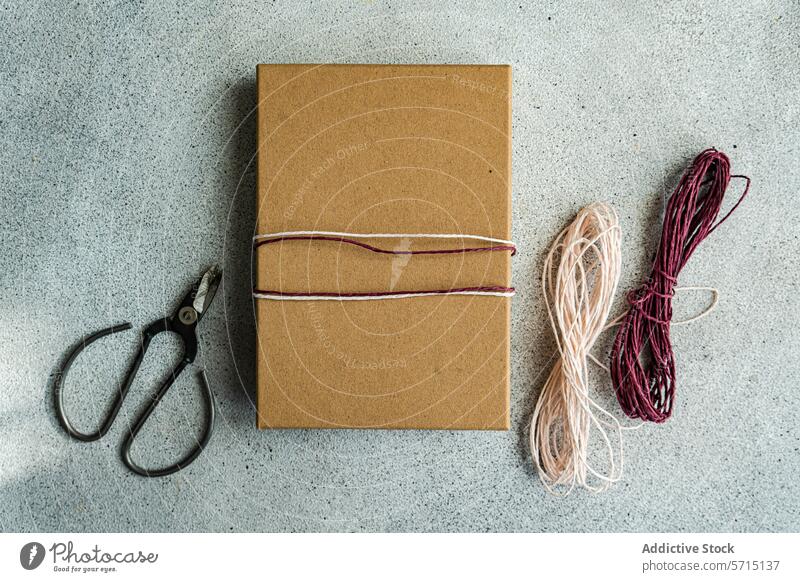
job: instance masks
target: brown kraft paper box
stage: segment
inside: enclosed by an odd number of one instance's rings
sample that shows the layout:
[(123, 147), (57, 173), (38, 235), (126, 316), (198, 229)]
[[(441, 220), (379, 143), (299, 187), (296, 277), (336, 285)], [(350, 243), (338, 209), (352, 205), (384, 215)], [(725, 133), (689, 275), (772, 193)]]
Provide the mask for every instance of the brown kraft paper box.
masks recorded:
[[(258, 65), (258, 131), (257, 232), (330, 231), (357, 233), (460, 233), (511, 239), (511, 70), (509, 66), (351, 65)], [(278, 301), (255, 299), (257, 326), (257, 423), (259, 428), (342, 428), (507, 429), (509, 425), (509, 341), (511, 298), (502, 297), (445, 295), (432, 297), (362, 301)], [(496, 252), (438, 255), (385, 255), (333, 241), (285, 241), (256, 248), (256, 288), (288, 292), (359, 292), (444, 289), (511, 284), (510, 252)], [(465, 239), (359, 239), (376, 246), (399, 251), (486, 245)]]

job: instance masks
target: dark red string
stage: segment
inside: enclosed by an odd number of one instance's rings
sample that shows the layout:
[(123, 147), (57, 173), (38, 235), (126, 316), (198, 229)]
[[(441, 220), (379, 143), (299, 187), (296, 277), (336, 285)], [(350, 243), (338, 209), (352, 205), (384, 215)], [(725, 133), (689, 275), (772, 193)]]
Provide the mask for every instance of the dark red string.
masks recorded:
[[(675, 359), (670, 339), (670, 324), (672, 317), (672, 299), (679, 274), (699, 244), (732, 214), (750, 190), (750, 179), (745, 176), (732, 176), (747, 180), (744, 192), (728, 213), (716, 223), (731, 176), (729, 159), (725, 154), (714, 149), (707, 149), (699, 154), (684, 174), (666, 206), (660, 243), (649, 279), (640, 287), (627, 293), (630, 309), (615, 339), (611, 356), (611, 376), (620, 405), (629, 417), (660, 423), (668, 419), (673, 409), (676, 382)], [(641, 358), (649, 350), (652, 362), (645, 366)]]
[(481, 247), (470, 247), (454, 249), (418, 250), (391, 250), (378, 247), (356, 240), (345, 237), (325, 235), (288, 235), (274, 238), (259, 240), (254, 245), (256, 248), (260, 246), (284, 241), (295, 240), (317, 240), (338, 242), (357, 246), (375, 253), (398, 255), (428, 255), (502, 251), (510, 251), (513, 257), (516, 253), (516, 247), (512, 245), (500, 245)]
[(284, 297), (311, 297), (315, 296), (347, 298), (350, 297), (386, 297), (410, 294), (410, 295), (433, 294), (442, 295), (463, 292), (502, 292), (507, 293), (516, 291), (513, 287), (493, 286), (480, 286), (478, 287), (467, 287), (450, 289), (402, 291), (353, 292), (346, 292), (342, 293), (334, 292), (286, 292), (271, 290), (265, 290), (255, 289), (253, 293), (260, 294), (266, 294)]

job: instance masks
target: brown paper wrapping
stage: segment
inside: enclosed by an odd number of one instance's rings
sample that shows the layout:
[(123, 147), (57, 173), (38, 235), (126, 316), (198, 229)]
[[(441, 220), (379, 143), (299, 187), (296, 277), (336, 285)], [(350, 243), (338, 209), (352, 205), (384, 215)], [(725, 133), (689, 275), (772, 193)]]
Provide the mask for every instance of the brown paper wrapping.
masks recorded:
[[(511, 239), (510, 154), (510, 66), (258, 65), (258, 233), (300, 230), (399, 233), (463, 233)], [(507, 429), (509, 424), (509, 333), (511, 298), (474, 296), (443, 296), (371, 301), (256, 301), (258, 353), (257, 368), (258, 422), (259, 428), (372, 428)], [(285, 241), (256, 249), (256, 288), (284, 291), (352, 292), (437, 289), (489, 285), (510, 286), (510, 255), (506, 252), (417, 256), (380, 255), (339, 243), (316, 241)], [(463, 240), (369, 239), (369, 243), (394, 249), (459, 248)]]

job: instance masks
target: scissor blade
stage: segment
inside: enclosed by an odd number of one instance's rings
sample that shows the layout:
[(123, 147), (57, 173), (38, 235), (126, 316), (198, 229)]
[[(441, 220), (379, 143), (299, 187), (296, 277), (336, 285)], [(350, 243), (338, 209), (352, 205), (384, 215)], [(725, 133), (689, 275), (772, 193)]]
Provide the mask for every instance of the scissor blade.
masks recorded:
[(214, 266), (204, 273), (198, 285), (196, 293), (192, 305), (199, 316), (203, 315), (213, 300), (219, 285), (221, 278), (221, 271), (218, 267)]

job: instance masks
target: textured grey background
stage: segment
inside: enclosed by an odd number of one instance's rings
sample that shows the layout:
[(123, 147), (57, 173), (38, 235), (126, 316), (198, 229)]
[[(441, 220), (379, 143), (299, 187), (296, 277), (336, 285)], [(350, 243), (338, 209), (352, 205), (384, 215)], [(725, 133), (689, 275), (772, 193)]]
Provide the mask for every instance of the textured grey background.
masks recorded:
[[(800, 8), (797, 2), (608, 2), (600, 8), (577, 2), (444, 5), (440, 2), (211, 3), (2, 1), (0, 11), (0, 237), (0, 530), (469, 530), (606, 531), (694, 530), (777, 531), (799, 530), (798, 305), (800, 90)], [(514, 237), (521, 249), (514, 263), (513, 430), (505, 433), (338, 431), (256, 432), (253, 407), (254, 325), (250, 289), (250, 239), (253, 230), (255, 65), (260, 62), (509, 63), (514, 67)], [(680, 279), (683, 285), (713, 285), (721, 289), (721, 304), (709, 318), (674, 331), (680, 377), (678, 406), (672, 422), (627, 434), (625, 479), (607, 494), (549, 498), (529, 466), (525, 425), (554, 347), (536, 282), (543, 253), (554, 235), (582, 205), (598, 199), (610, 201), (621, 214), (625, 247), (623, 290), (640, 279), (655, 248), (660, 203), (689, 159), (711, 144), (731, 154), (734, 171), (753, 176), (753, 193), (733, 218), (699, 249)], [(55, 423), (48, 381), (65, 349), (84, 332), (119, 321), (147, 322), (165, 313), (203, 266), (215, 261), (225, 264), (224, 293), (201, 326), (202, 355), (221, 409), (217, 431), (207, 453), (189, 469), (172, 477), (148, 481), (128, 473), (117, 457), (123, 422), (98, 444), (71, 442)], [(70, 405), (84, 428), (94, 425), (135, 345), (130, 334), (90, 350), (72, 375)], [(142, 459), (167, 459), (190, 440), (201, 406), (192, 377), (187, 375), (170, 394), (136, 450)], [(175, 345), (161, 339), (122, 413), (132, 413), (158, 379)], [(704, 306), (708, 297), (683, 295), (675, 306), (684, 315)], [(601, 384), (602, 400), (610, 403), (608, 384)]]

